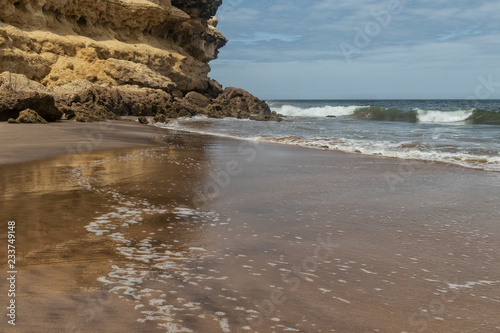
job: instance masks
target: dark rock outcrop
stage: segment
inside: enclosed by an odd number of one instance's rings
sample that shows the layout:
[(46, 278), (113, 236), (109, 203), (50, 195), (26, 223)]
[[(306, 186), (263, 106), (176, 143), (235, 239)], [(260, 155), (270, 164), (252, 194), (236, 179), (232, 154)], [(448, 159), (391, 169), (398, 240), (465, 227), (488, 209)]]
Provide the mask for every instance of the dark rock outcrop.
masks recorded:
[(199, 93), (195, 92), (190, 92), (184, 98), (186, 102), (190, 104), (199, 108), (203, 108), (207, 107), (210, 103), (210, 99), (207, 97)]
[(18, 92), (14, 92), (6, 90), (0, 90), (0, 121), (6, 121), (11, 118), (15, 119), (19, 117), (21, 111), (28, 109), (34, 110), (37, 113), (47, 121), (55, 121), (60, 120), (63, 114), (55, 105), (54, 97), (50, 95), (41, 93), (24, 91)]
[(227, 87), (213, 102), (208, 108), (206, 112), (208, 115), (212, 115), (228, 117), (245, 118), (249, 118), (253, 120), (267, 120), (280, 121), (281, 119), (278, 114), (270, 109), (269, 105), (241, 88)]
[(94, 121), (106, 119), (114, 119), (120, 116), (152, 116), (167, 109), (173, 96), (160, 89), (141, 88), (136, 86), (110, 87), (90, 85), (70, 93), (60, 94), (57, 104), (60, 109), (65, 113), (67, 118), (82, 121)]

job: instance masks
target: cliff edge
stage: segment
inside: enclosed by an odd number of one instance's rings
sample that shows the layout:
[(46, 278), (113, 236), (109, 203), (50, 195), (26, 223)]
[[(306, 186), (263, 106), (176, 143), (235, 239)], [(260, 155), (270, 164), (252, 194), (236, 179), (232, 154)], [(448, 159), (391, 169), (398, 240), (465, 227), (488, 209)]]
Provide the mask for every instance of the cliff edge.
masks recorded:
[(101, 120), (125, 115), (154, 116), (159, 119), (200, 114), (216, 117), (231, 116), (266, 120), (278, 118), (265, 103), (241, 89), (228, 88), (224, 91), (219, 83), (207, 77), (210, 70), (209, 62), (217, 57), (218, 51), (228, 41), (217, 29), (216, 12), (223, 0), (0, 0), (0, 104), (0, 121), (15, 118), (25, 109), (32, 109), (49, 121), (65, 118), (83, 121)]

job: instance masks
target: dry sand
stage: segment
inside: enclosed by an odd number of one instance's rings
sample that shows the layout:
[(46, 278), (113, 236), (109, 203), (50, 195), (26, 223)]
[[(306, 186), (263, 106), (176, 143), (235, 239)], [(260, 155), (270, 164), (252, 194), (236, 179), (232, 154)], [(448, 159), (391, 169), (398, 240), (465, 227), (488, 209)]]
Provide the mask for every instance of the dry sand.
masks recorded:
[[(18, 266), (17, 325), (14, 330), (1, 321), (1, 332), (190, 332), (463, 332), (499, 332), (500, 277), (498, 264), (500, 237), (499, 214), (500, 174), (429, 163), (406, 161), (169, 132), (161, 145), (98, 151), (0, 167), (0, 221), (17, 221)], [(2, 278), (0, 285), (3, 302), (7, 283)], [(6, 252), (0, 252), (1, 263), (6, 260)]]

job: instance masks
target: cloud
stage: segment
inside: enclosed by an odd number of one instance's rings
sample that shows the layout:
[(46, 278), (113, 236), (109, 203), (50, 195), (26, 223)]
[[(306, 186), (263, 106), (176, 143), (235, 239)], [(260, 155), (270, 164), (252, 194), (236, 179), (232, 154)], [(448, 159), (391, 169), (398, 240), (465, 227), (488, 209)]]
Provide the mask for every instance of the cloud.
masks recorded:
[(263, 42), (279, 41), (284, 42), (293, 42), (298, 40), (303, 36), (299, 35), (290, 35), (277, 33), (267, 32), (255, 32), (250, 35), (244, 34), (237, 37), (231, 39), (231, 42), (252, 45)]
[(441, 35), (436, 39), (439, 41), (446, 41), (454, 39), (465, 36), (469, 36), (478, 35), (483, 33), (483, 31), (477, 29), (483, 24), (480, 23), (473, 26), (460, 31), (455, 30), (451, 31), (447, 34)]

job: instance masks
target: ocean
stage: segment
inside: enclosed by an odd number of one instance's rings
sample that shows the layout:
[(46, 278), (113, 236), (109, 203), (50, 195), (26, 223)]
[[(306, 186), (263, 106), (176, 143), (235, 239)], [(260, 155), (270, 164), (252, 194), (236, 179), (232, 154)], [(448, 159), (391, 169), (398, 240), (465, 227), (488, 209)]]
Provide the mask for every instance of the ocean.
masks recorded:
[(174, 120), (164, 127), (208, 134), (295, 145), (319, 149), (340, 151), (360, 154), (449, 163), (465, 167), (500, 172), (500, 100), (268, 100), (271, 109), (283, 115), (284, 119), (281, 123), (271, 122), (258, 122), (231, 118), (221, 119), (212, 119), (201, 117)]

